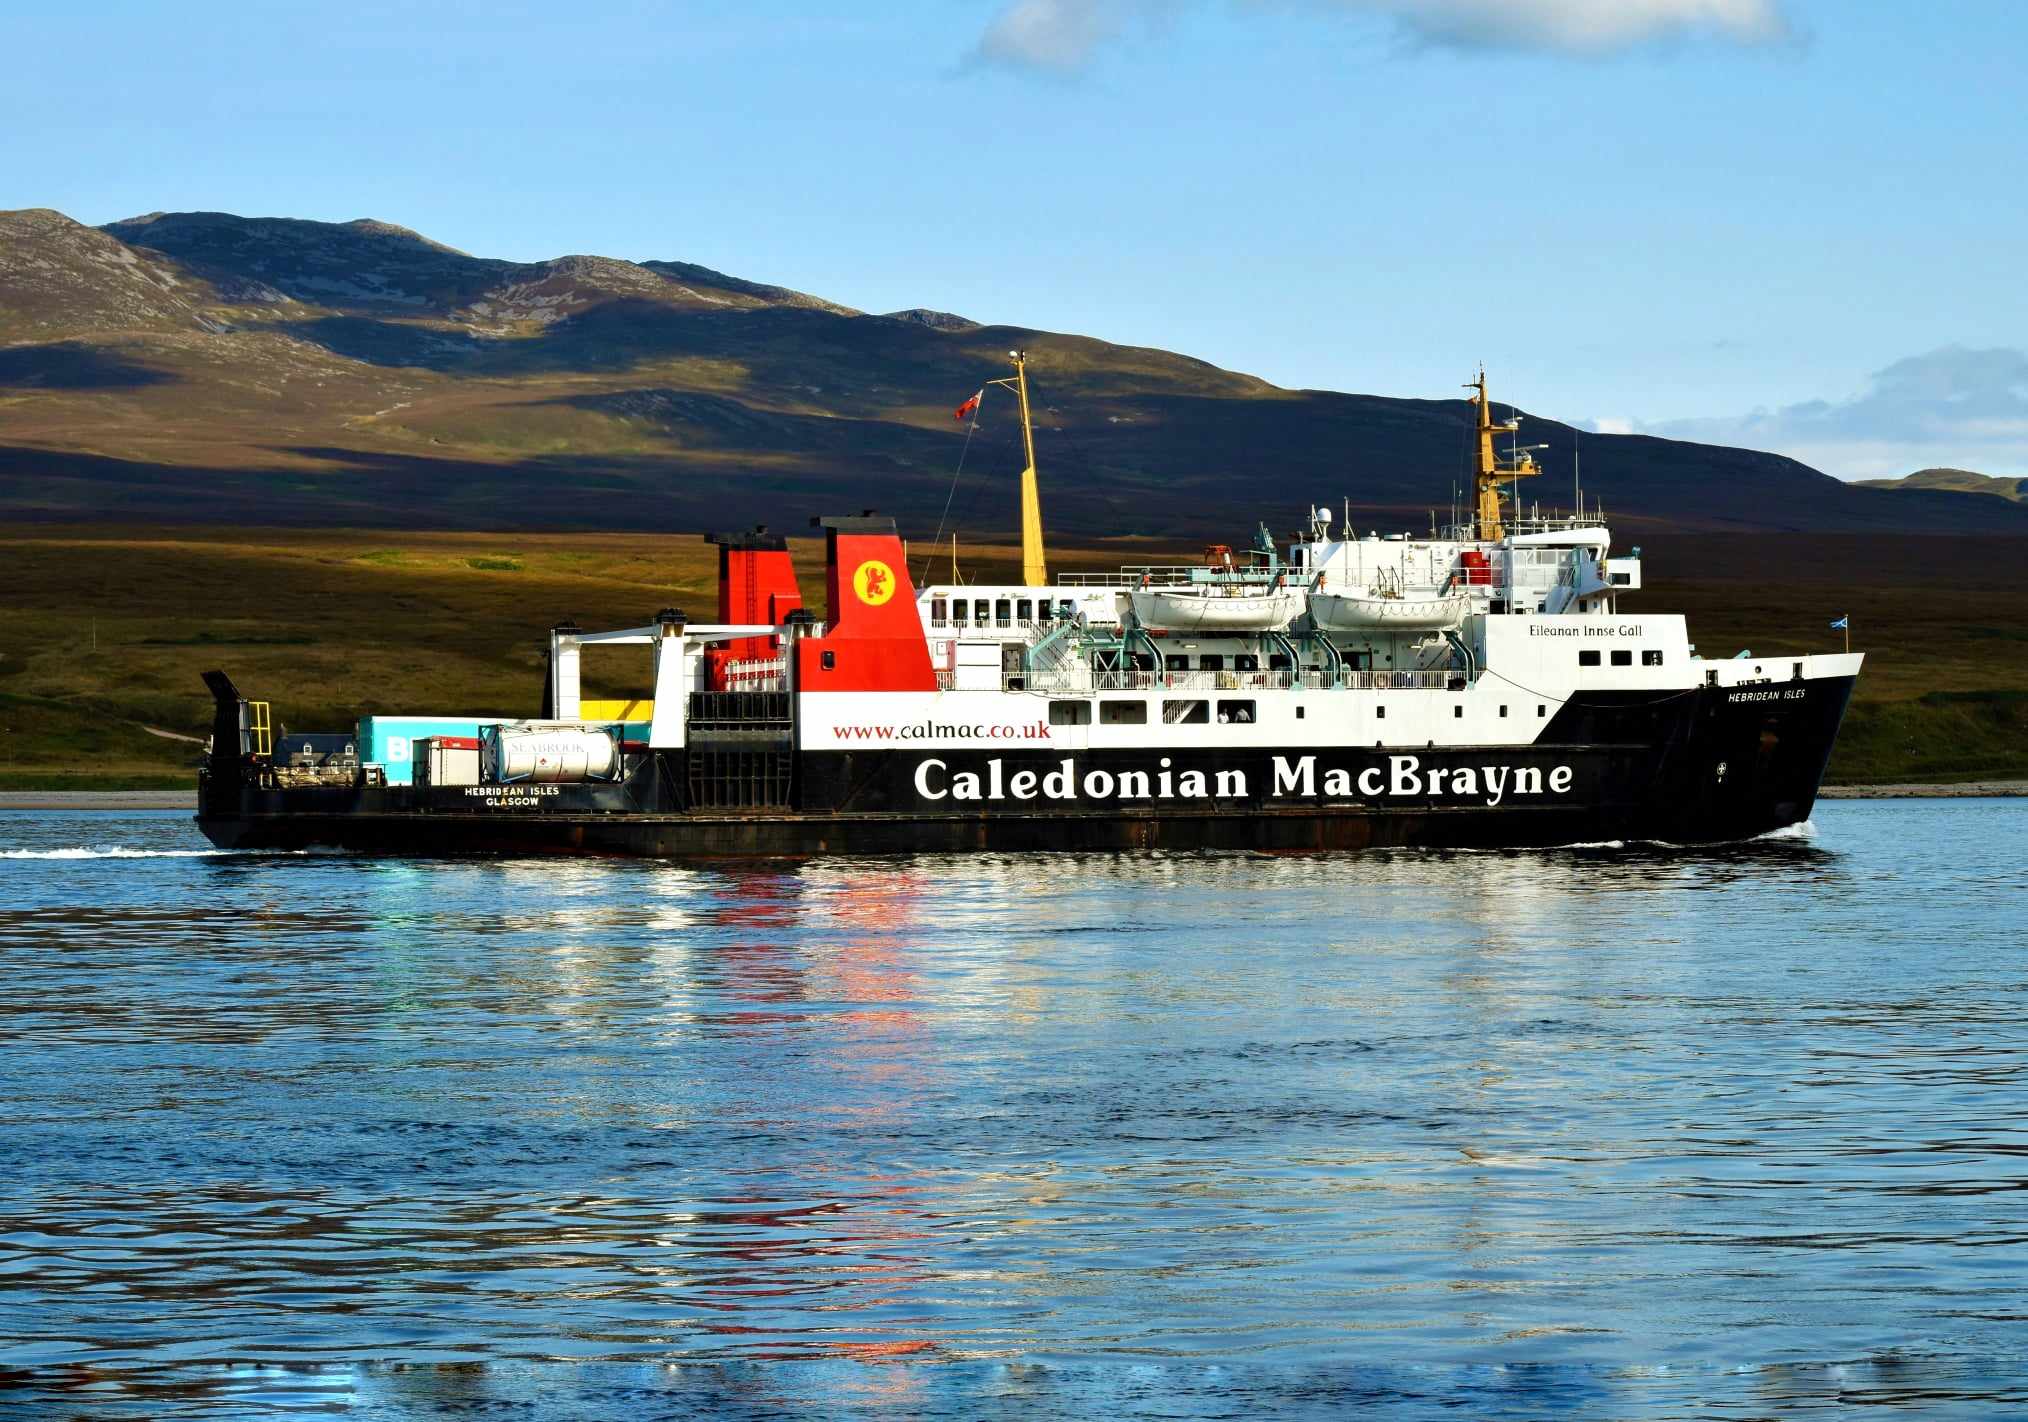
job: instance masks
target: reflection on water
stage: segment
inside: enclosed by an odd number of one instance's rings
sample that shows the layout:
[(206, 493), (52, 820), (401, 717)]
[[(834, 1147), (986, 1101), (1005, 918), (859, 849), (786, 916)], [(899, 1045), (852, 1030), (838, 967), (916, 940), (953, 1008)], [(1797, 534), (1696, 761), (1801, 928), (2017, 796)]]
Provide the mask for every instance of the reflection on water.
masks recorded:
[(618, 861), (405, 863), (347, 857), (204, 855), (179, 816), (0, 815), (0, 1078), (8, 1167), (0, 1179), (0, 1379), (59, 1412), (407, 1415), (507, 1406), (600, 1417), (652, 1396), (705, 1416), (808, 1410), (935, 1416), (1212, 1415), (1372, 1403), (1458, 1415), (1740, 1415), (1864, 1400), (1974, 1416), (2021, 1397), (2024, 1069), (2021, 921), (2028, 803), (1844, 803), (1820, 809), (1817, 832), (1711, 852), (1621, 845), (1532, 853), (837, 860), (741, 871)]

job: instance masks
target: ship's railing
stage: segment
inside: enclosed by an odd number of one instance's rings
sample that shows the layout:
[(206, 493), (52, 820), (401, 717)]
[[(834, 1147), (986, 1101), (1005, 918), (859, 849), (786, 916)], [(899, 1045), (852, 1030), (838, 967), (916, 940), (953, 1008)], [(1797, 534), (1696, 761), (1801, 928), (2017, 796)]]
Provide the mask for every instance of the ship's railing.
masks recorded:
[[(1593, 512), (1580, 515), (1559, 514), (1510, 517), (1503, 520), (1503, 528), (1510, 534), (1556, 533), (1609, 528), (1606, 516)], [(1439, 536), (1448, 541), (1470, 544), (1478, 541), (1476, 524), (1470, 520), (1443, 525)]]
[(724, 691), (786, 691), (786, 657), (727, 661), (724, 671)]
[(1100, 670), (1071, 666), (1032, 673), (1028, 682), (1028, 690), (1054, 694), (1080, 694), (1096, 691), (1193, 690), (1222, 691), (1288, 689), (1298, 686), (1323, 686), (1324, 675), (1284, 670), (1242, 672), (1196, 671)]
[(1070, 587), (1138, 587), (1146, 583), (1152, 586), (1181, 586), (1190, 584), (1194, 573), (1203, 571), (1203, 565), (1127, 565), (1112, 573), (1063, 573), (1058, 575), (1058, 585)]
[(1465, 683), (1465, 673), (1460, 669), (1438, 669), (1434, 670), (1396, 670), (1348, 671), (1343, 674), (1344, 689), (1371, 690), (1443, 690), (1455, 687), (1462, 689)]
[[(1027, 690), (1047, 694), (1079, 694), (1120, 691), (1226, 691), (1305, 689), (1327, 690), (1333, 687), (1328, 672), (1280, 669), (1265, 671), (1154, 671), (1132, 670), (1104, 671), (1069, 666), (1030, 674)], [(1461, 669), (1349, 671), (1342, 673), (1337, 689), (1358, 690), (1441, 690), (1464, 687), (1467, 676)], [(940, 687), (949, 688), (940, 675)]]
[(1560, 532), (1609, 527), (1605, 517), (1596, 513), (1577, 515), (1553, 513), (1549, 515), (1534, 514), (1506, 520), (1505, 526), (1510, 532), (1522, 534)]
[(1274, 581), (1267, 568), (1249, 565), (1236, 565), (1230, 569), (1198, 565), (1127, 565), (1112, 573), (1059, 573), (1059, 585), (1071, 587), (1100, 587), (1129, 589), (1152, 588), (1183, 588), (1206, 585), (1235, 587), (1266, 592)]

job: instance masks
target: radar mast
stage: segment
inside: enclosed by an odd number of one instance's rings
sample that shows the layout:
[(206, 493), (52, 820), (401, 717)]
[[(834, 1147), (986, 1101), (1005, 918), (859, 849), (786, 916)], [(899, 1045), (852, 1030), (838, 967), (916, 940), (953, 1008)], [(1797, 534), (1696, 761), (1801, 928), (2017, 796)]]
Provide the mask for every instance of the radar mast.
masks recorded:
[(1024, 443), (1025, 464), (1020, 483), (1021, 508), (1023, 584), (1038, 588), (1048, 584), (1041, 522), (1030, 405), (1025, 376), (1025, 352), (1016, 350), (1008, 353), (1014, 368), (1015, 376), (987, 382), (1014, 390), (1017, 395)]
[(1496, 425), (1492, 420), (1483, 365), (1475, 381), (1466, 383), (1465, 387), (1476, 392), (1471, 398), (1476, 407), (1475, 536), (1480, 541), (1496, 542), (1505, 537), (1500, 488), (1503, 483), (1537, 475), (1540, 471), (1529, 452), (1517, 449), (1506, 463), (1500, 461), (1495, 446), (1495, 436), (1502, 433), (1511, 434), (1518, 432), (1518, 419)]

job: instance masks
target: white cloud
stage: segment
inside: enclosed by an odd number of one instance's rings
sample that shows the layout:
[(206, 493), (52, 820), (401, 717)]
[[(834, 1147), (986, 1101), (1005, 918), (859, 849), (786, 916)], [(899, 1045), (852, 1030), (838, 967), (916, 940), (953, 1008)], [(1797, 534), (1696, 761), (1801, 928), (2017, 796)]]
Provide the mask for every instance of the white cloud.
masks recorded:
[[(1509, 49), (1600, 56), (1661, 42), (1704, 37), (1744, 44), (1767, 44), (1794, 36), (1779, 0), (1292, 0), (1318, 10), (1375, 18), (1390, 24), (1401, 37), (1419, 46), (1479, 50)], [(995, 16), (973, 51), (973, 60), (1066, 74), (1084, 67), (1103, 46), (1124, 37), (1136, 23), (1179, 11), (1200, 0), (1011, 0)], [(1245, 8), (1259, 8), (1268, 0), (1234, 0)]]
[(1858, 394), (1843, 401), (1816, 400), (1734, 416), (1682, 419), (1637, 425), (1631, 430), (1607, 430), (1608, 421), (1593, 422), (1601, 432), (1631, 432), (1759, 449), (1785, 454), (1842, 478), (1896, 477), (1927, 466), (1961, 467), (1998, 475), (2028, 475), (2028, 351), (2011, 348), (1976, 350), (1952, 346), (1899, 360), (1874, 374)]
[(1328, 0), (1336, 8), (1385, 14), (1406, 34), (1424, 43), (1461, 48), (1519, 48), (1591, 55), (1612, 53), (1662, 41), (1705, 36), (1749, 45), (1786, 40), (1794, 34), (1776, 0)]
[(977, 44), (975, 58), (991, 62), (1058, 72), (1069, 72), (1083, 67), (1102, 44), (1117, 37), (1124, 27), (1126, 6), (1115, 0), (1015, 0), (996, 15)]

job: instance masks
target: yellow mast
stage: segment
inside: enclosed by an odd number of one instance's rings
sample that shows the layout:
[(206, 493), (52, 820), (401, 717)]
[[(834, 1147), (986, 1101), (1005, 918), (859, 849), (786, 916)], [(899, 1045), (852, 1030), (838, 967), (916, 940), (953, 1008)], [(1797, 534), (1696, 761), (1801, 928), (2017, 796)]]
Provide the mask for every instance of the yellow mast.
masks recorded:
[(1471, 401), (1476, 407), (1477, 456), (1475, 477), (1476, 537), (1482, 541), (1498, 541), (1505, 536), (1501, 507), (1500, 486), (1508, 481), (1540, 473), (1529, 452), (1519, 450), (1508, 464), (1499, 461), (1495, 447), (1495, 436), (1502, 433), (1513, 434), (1518, 430), (1518, 423), (1493, 424), (1483, 366), (1476, 380), (1464, 387), (1476, 391)]
[(1018, 396), (1026, 464), (1021, 476), (1021, 504), (1023, 579), (1025, 585), (1037, 587), (1048, 585), (1042, 532), (1030, 406), (1025, 377), (1025, 353), (1017, 350), (1009, 353), (1015, 372), (1014, 378), (987, 382), (1013, 389)]

